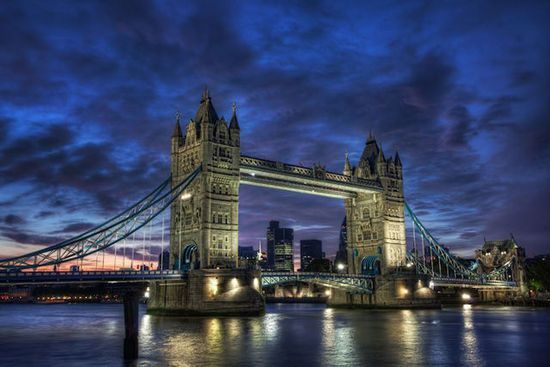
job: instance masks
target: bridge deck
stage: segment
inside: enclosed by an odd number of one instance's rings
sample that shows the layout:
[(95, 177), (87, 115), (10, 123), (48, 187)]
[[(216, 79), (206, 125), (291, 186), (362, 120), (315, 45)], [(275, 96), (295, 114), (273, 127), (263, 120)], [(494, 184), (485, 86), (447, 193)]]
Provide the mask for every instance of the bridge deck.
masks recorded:
[(0, 273), (0, 284), (52, 284), (75, 283), (106, 282), (111, 283), (122, 282), (126, 283), (131, 282), (144, 282), (154, 280), (172, 280), (185, 278), (187, 274), (183, 272), (175, 270), (166, 270), (162, 271), (91, 271), (69, 272), (24, 272)]

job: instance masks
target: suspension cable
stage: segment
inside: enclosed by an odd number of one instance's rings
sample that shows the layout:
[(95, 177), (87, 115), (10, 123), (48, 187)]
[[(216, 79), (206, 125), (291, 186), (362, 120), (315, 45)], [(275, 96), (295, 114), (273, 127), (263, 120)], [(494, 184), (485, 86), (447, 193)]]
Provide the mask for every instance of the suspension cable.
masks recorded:
[[(164, 268), (164, 235), (165, 215), (165, 210), (162, 215), (161, 234), (161, 253), (160, 266), (161, 274), (162, 274), (163, 274)], [(162, 277), (164, 275), (162, 275), (160, 276)]]
[(132, 240), (131, 261), (131, 266), (132, 270), (134, 270), (133, 266), (134, 264), (135, 246), (135, 232), (134, 232)]

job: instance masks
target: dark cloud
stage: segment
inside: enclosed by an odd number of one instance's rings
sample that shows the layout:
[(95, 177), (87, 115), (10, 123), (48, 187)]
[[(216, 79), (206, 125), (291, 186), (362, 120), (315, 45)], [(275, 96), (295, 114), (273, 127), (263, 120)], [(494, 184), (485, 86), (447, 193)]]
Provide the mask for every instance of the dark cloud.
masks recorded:
[(79, 233), (84, 232), (94, 227), (96, 225), (92, 223), (80, 222), (76, 222), (78, 223), (73, 223), (66, 226), (61, 229), (61, 230), (57, 231), (57, 233)]
[(26, 223), (26, 220), (18, 215), (11, 214), (9, 215), (4, 216), (3, 221), (4, 223), (8, 225), (13, 226), (24, 224)]
[(28, 233), (30, 232), (26, 231), (25, 232), (13, 229), (2, 229), (0, 232), (1, 236), (18, 244), (33, 245), (38, 245), (42, 246), (47, 245), (52, 245), (59, 242), (63, 240), (63, 237), (53, 236), (49, 236), (38, 234)]
[[(67, 237), (113, 215), (146, 193), (168, 174), (168, 146), (175, 110), (181, 110), (185, 118), (193, 117), (203, 85), (209, 84), (218, 113), (228, 118), (233, 100), (238, 101), (243, 153), (293, 163), (323, 163), (331, 170), (341, 170), (346, 149), (356, 164), (369, 130), (373, 130), (388, 156), (398, 149), (404, 163), (406, 198), (437, 237), (458, 249), (473, 249), (486, 238), (502, 237), (510, 227), (532, 252), (544, 251), (549, 232), (542, 223), (549, 218), (536, 199), (545, 197), (550, 157), (547, 66), (546, 31), (548, 4), (538, 3), (469, 4), (459, 7), (443, 3), (393, 4), (359, 3), (343, 7), (327, 2), (265, 4), (244, 2), (200, 2), (177, 5), (150, 1), (65, 3), (6, 3), (0, 12), (0, 97), (2, 104), (0, 123), (0, 218), (22, 212), (60, 228), (19, 222), (22, 231), (3, 229), (3, 237), (15, 243), (48, 244), (58, 236), (39, 236), (45, 232)], [(279, 219), (286, 225), (297, 227), (297, 240), (308, 236), (324, 238), (328, 254), (335, 252), (343, 208), (338, 201), (243, 186), (241, 193), (241, 243), (254, 244), (264, 236), (268, 219)], [(524, 201), (519, 193), (529, 192)]]

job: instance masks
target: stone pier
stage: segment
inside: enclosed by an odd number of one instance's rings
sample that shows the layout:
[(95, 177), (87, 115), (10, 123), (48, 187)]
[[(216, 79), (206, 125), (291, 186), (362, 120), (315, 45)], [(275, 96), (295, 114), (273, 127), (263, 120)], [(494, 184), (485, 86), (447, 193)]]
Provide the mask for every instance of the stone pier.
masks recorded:
[(258, 270), (230, 269), (203, 269), (199, 270), (191, 270), (187, 279), (150, 282), (150, 297), (148, 303), (148, 313), (160, 315), (195, 315), (199, 316), (206, 315), (262, 315), (265, 311), (265, 302), (261, 293), (260, 282), (261, 274)]
[(441, 306), (433, 290), (429, 288), (428, 279), (424, 277), (415, 275), (388, 275), (384, 276), (377, 276), (374, 283), (375, 291), (371, 294), (354, 294), (341, 290), (334, 289), (331, 294), (327, 302), (330, 307), (355, 308), (378, 308), (382, 309), (387, 308), (440, 308)]

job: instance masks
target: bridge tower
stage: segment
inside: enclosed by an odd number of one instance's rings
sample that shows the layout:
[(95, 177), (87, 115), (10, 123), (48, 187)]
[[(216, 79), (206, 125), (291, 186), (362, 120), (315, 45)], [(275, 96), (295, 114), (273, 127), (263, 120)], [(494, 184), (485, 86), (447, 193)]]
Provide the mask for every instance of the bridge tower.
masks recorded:
[(357, 166), (352, 168), (347, 155), (343, 174), (353, 177), (352, 180), (363, 179), (378, 180), (383, 188), (383, 192), (370, 194), (359, 194), (356, 198), (346, 199), (345, 203), (347, 227), (347, 255), (349, 272), (357, 274), (365, 271), (374, 274), (385, 274), (400, 266), (405, 265), (406, 253), (403, 185), (402, 164), (398, 153), (393, 157), (386, 158), (381, 147), (371, 133), (368, 138), (362, 155)]
[(184, 135), (181, 130), (179, 113), (176, 114), (176, 123), (171, 142), (171, 163), (172, 185), (178, 184), (200, 164), (202, 164), (202, 171), (200, 175), (178, 200), (174, 201), (171, 207), (170, 240), (170, 263), (173, 270), (185, 266), (184, 251), (187, 245), (196, 244), (197, 250), (193, 257), (192, 265), (202, 268), (236, 268), (238, 258), (238, 203), (240, 152), (240, 130), (236, 113), (236, 105), (233, 103), (233, 112), (229, 124), (222, 118), (218, 117), (207, 89), (204, 90), (195, 117), (187, 122)]

